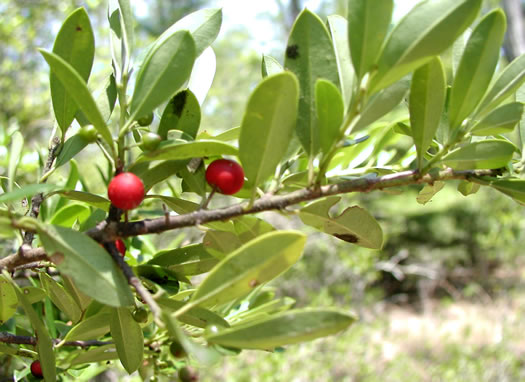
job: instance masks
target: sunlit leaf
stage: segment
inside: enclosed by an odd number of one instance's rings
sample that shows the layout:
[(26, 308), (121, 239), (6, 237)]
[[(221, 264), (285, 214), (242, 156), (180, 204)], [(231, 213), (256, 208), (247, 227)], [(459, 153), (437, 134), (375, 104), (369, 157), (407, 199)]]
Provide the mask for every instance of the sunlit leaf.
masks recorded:
[(198, 100), (188, 88), (178, 93), (169, 101), (164, 110), (158, 128), (158, 133), (163, 139), (167, 139), (169, 129), (170, 130), (178, 130), (184, 133), (183, 138), (190, 138), (195, 139), (200, 125), (201, 116), (201, 112)]
[(523, 114), (523, 104), (520, 102), (513, 102), (511, 103), (505, 104), (495, 109), (489, 113), (480, 121), (473, 126), (471, 130), (472, 135), (484, 136), (489, 135), (494, 135), (512, 132), (521, 119)]
[(352, 95), (352, 87), (355, 80), (355, 75), (351, 60), (348, 36), (348, 25), (347, 21), (344, 17), (337, 15), (332, 15), (327, 18), (329, 32), (330, 32), (337, 63), (339, 79), (339, 85), (345, 108), (349, 105)]
[(316, 102), (317, 122), (320, 135), (320, 144), (321, 152), (327, 154), (342, 135), (340, 131), (343, 121), (345, 108), (341, 94), (336, 86), (330, 82), (319, 78), (316, 84), (315, 93)]
[(65, 314), (75, 323), (79, 321), (81, 317), (82, 313), (80, 308), (69, 293), (65, 290), (63, 286), (59, 284), (48, 275), (45, 273), (40, 273), (40, 280), (48, 295), (52, 302)]
[(516, 149), (514, 145), (506, 141), (500, 140), (488, 139), (469, 144), (451, 152), (442, 158), (442, 163), (456, 170), (477, 169), (495, 169), (503, 167), (507, 165)]

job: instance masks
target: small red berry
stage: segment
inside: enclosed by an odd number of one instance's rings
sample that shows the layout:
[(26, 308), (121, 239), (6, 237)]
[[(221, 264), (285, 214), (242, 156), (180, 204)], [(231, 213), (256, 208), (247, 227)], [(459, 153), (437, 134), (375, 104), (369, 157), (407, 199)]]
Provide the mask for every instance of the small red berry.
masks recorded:
[(126, 251), (126, 246), (123, 240), (119, 239), (115, 241), (115, 245), (117, 249), (124, 258)]
[(40, 379), (43, 378), (43, 375), (40, 361), (38, 360), (34, 360), (36, 361), (33, 361), (30, 367), (31, 372), (33, 376)]
[(144, 198), (144, 186), (140, 178), (132, 173), (126, 172), (118, 175), (111, 180), (108, 187), (108, 197), (113, 205), (123, 210), (130, 210), (135, 208), (140, 205)]
[(227, 195), (231, 195), (237, 193), (242, 187), (244, 183), (244, 172), (241, 166), (235, 161), (224, 159), (220, 159), (212, 162), (208, 167), (206, 171), (206, 179), (209, 185), (216, 188), (220, 192)]

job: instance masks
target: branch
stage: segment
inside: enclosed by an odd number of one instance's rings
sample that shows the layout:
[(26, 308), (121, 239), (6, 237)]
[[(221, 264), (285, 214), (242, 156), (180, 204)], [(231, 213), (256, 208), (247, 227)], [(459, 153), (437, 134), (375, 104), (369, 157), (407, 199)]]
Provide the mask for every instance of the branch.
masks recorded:
[[(265, 197), (255, 201), (252, 207), (247, 209), (243, 203), (227, 207), (213, 210), (206, 210), (200, 209), (188, 214), (149, 219), (133, 222), (121, 222), (105, 221), (100, 223), (94, 228), (85, 233), (98, 242), (111, 242), (120, 237), (140, 236), (146, 234), (159, 233), (184, 227), (194, 226), (215, 221), (227, 220), (247, 214), (253, 214), (264, 211), (279, 210), (303, 202), (321, 198), (327, 196), (357, 192), (363, 192), (416, 184), (434, 183), (436, 181), (461, 180), (470, 180), (475, 182), (478, 177), (502, 175), (500, 170), (474, 170), (454, 171), (450, 168), (438, 172), (428, 173), (422, 176), (416, 171), (406, 171), (373, 178), (367, 178), (363, 177), (317, 188), (306, 188), (284, 195)], [(32, 262), (47, 259), (43, 249), (26, 249), (10, 256), (0, 259), (0, 269), (5, 268), (12, 270), (18, 266)]]
[[(37, 338), (29, 336), (20, 336), (5, 332), (0, 332), (0, 342), (5, 343), (12, 344), (35, 345), (37, 344)], [(87, 341), (67, 341), (61, 344), (61, 346), (76, 346), (80, 347), (101, 346), (111, 344), (114, 342), (99, 341), (95, 340), (89, 340)], [(53, 339), (53, 343), (55, 344), (61, 343), (61, 339)]]

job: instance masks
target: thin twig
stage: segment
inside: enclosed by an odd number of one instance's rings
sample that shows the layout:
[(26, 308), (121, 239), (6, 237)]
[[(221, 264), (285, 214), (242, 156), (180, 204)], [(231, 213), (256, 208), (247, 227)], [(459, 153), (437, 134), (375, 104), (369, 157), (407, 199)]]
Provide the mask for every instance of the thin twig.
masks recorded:
[[(30, 336), (20, 336), (5, 332), (0, 332), (0, 342), (3, 343), (26, 345), (37, 345), (37, 338)], [(80, 347), (101, 346), (111, 344), (114, 342), (91, 340), (86, 341), (68, 341), (64, 342), (61, 346), (76, 346)], [(61, 339), (53, 339), (53, 343), (55, 344), (61, 343)]]

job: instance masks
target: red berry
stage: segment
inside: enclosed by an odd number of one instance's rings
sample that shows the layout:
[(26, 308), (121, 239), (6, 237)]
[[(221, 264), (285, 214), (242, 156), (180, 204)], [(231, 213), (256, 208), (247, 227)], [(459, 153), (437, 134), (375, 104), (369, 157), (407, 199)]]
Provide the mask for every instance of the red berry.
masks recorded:
[(108, 197), (113, 205), (123, 210), (130, 210), (139, 206), (144, 198), (144, 186), (140, 178), (132, 173), (126, 172), (118, 175), (111, 180), (108, 187)]
[(209, 185), (218, 189), (218, 191), (224, 194), (229, 195), (237, 193), (242, 187), (244, 183), (244, 172), (241, 166), (235, 161), (224, 159), (220, 159), (212, 162), (208, 167), (206, 171), (206, 179)]
[(34, 360), (36, 361), (33, 361), (30, 367), (31, 372), (33, 376), (40, 379), (43, 378), (43, 375), (40, 361), (38, 360)]
[(124, 258), (126, 251), (126, 247), (124, 241), (120, 239), (119, 239), (115, 241), (115, 245), (117, 249), (121, 254)]

